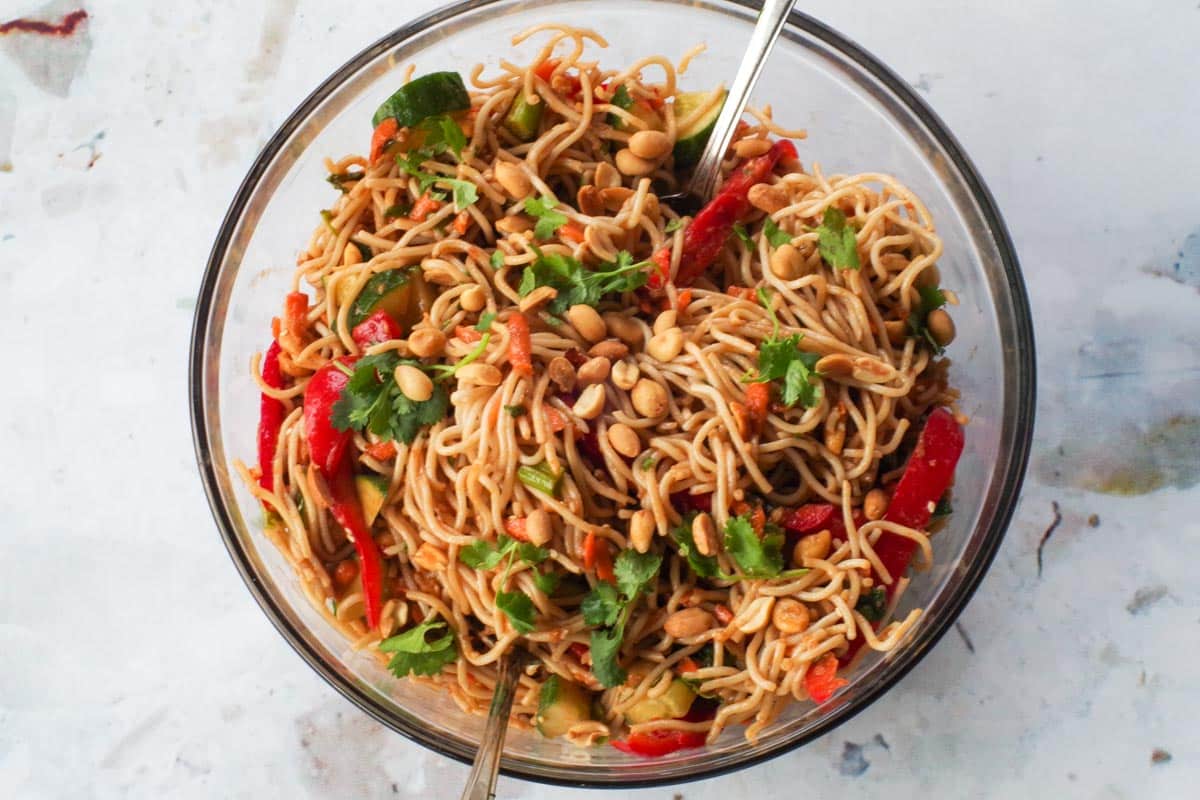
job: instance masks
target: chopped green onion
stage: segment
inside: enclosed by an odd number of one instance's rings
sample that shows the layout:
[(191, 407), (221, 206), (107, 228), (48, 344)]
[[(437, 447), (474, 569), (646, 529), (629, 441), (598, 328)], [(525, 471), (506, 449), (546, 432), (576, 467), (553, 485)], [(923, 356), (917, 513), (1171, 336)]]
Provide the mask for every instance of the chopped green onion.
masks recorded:
[(518, 470), (518, 478), (526, 486), (541, 493), (556, 497), (563, 475), (553, 473), (544, 462), (535, 466), (522, 465)]

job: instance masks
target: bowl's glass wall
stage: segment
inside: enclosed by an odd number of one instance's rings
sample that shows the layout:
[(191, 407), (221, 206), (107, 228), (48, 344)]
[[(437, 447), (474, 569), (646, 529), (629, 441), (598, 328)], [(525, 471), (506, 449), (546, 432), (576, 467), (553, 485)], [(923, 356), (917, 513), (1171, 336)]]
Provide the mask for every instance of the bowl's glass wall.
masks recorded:
[[(528, 26), (552, 19), (587, 25), (608, 39), (601, 64), (617, 67), (654, 52), (675, 60), (697, 41), (709, 46), (683, 79), (684, 88), (706, 88), (730, 78), (742, 54), (754, 12), (723, 2), (580, 2), (493, 2), (441, 16), (412, 36), (377, 46), (360, 67), (334, 78), (338, 88), (305, 109), (302, 121), (260, 162), (257, 180), (248, 183), (214, 255), (220, 269), (198, 317), (197, 406), (205, 416), (198, 445), (211, 470), (210, 487), (240, 567), (281, 630), (342, 691), (390, 726), (457, 757), (470, 757), (483, 721), (464, 715), (444, 697), (389, 676), (369, 660), (356, 656), (308, 605), (287, 565), (260, 534), (261, 512), (230, 469), (231, 459), (253, 460), (258, 391), (248, 373), (249, 358), (268, 343), (270, 318), (278, 313), (296, 257), (331, 197), (321, 159), (362, 152), (369, 142), (371, 112), (395, 89), (402, 65), (414, 62), (418, 72), (467, 68), (480, 59), (493, 71), (501, 55), (514, 61), (508, 38)], [(787, 711), (754, 747), (746, 744), (737, 728), (708, 750), (687, 751), (649, 763), (634, 761), (612, 748), (582, 750), (527, 734), (514, 734), (506, 749), (505, 770), (550, 780), (607, 782), (679, 780), (762, 757), (849, 715), (883, 690), (936, 639), (972, 589), (1003, 531), (1023, 465), (1032, 394), (1031, 358), (1024, 299), (1002, 228), (994, 231), (971, 181), (925, 121), (878, 77), (825, 42), (792, 24), (785, 31), (760, 80), (753, 103), (771, 103), (778, 121), (810, 131), (799, 152), (806, 166), (817, 162), (826, 173), (885, 172), (896, 176), (921, 196), (935, 218), (947, 252), (940, 264), (944, 285), (956, 290), (962, 302), (954, 314), (960, 335), (952, 348), (955, 381), (964, 394), (963, 410), (973, 418), (955, 489), (956, 514), (935, 541), (936, 563), (912, 585), (905, 602), (926, 608), (927, 618), (904, 648), (882, 659), (873, 655), (858, 666), (846, 703), (830, 710), (798, 705)]]

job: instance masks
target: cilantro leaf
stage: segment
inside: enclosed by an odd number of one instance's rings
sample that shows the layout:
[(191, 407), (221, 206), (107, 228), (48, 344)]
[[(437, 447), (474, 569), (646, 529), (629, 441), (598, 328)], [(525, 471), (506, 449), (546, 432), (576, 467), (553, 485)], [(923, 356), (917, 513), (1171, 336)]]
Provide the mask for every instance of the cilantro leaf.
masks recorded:
[(501, 268), (504, 264), (505, 259), (505, 255), (501, 250), (496, 250), (491, 255), (489, 261), (492, 268), (497, 269)]
[(506, 553), (488, 541), (480, 539), (460, 549), (458, 557), (461, 562), (475, 569), (484, 570), (495, 569), (503, 559)]
[(450, 150), (456, 157), (461, 157), (461, 152), (467, 141), (464, 133), (456, 120), (445, 114), (425, 118), (416, 127), (424, 133), (422, 144), (424, 148), (436, 154)]
[(817, 228), (818, 236), (818, 249), (821, 256), (831, 267), (842, 269), (859, 269), (860, 265), (856, 241), (856, 230), (853, 225), (848, 223), (843, 212), (831, 206), (826, 208), (821, 225)]
[(619, 554), (614, 563), (614, 574), (618, 588), (623, 595), (630, 600), (637, 598), (642, 592), (651, 588), (659, 573), (662, 560), (661, 555), (654, 553), (640, 553), (632, 549), (626, 549)]
[(480, 318), (474, 329), (485, 334), (489, 331), (492, 323), (496, 319), (496, 314), (493, 312), (485, 312)]
[(559, 584), (561, 578), (561, 574), (557, 572), (549, 572), (547, 573), (534, 573), (533, 580), (538, 589), (547, 595), (552, 595), (556, 590)]
[(581, 612), (586, 625), (609, 627), (615, 625), (622, 609), (622, 605), (616, 587), (605, 581), (598, 583), (594, 589), (585, 596), (581, 604)]
[(558, 203), (554, 197), (547, 195), (540, 198), (529, 198), (524, 201), (525, 212), (538, 219), (533, 233), (536, 238), (543, 240), (552, 238), (559, 228), (567, 223), (568, 219), (566, 215), (553, 209)]
[(726, 550), (748, 578), (768, 578), (778, 576), (783, 570), (782, 546), (785, 538), (783, 532), (773, 525), (765, 526), (761, 540), (755, 531), (748, 514), (730, 518), (725, 525), (724, 544)]
[(384, 212), (384, 217), (390, 219), (406, 217), (411, 213), (411, 204), (406, 202), (400, 203), (387, 207)]
[(789, 364), (784, 376), (784, 383), (781, 398), (785, 406), (792, 407), (798, 403), (807, 409), (817, 405), (821, 390), (821, 382), (812, 380), (816, 374), (814, 370), (816, 362), (820, 359), (818, 355), (797, 350), (797, 354)]
[(778, 226), (769, 216), (764, 223), (763, 228), (763, 233), (772, 247), (780, 247), (791, 242), (792, 235), (781, 229)]
[(743, 243), (749, 248), (754, 249), (754, 243), (744, 224), (739, 222), (734, 224), (732, 230)]
[(416, 402), (403, 395), (390, 376), (400, 363), (421, 366), (419, 362), (408, 359), (400, 359), (393, 351), (359, 359), (350, 378), (332, 409), (331, 421), (334, 428), (343, 431), (352, 429), (374, 433), (383, 441), (396, 439), (410, 445), (422, 428), (440, 421), (445, 417), (449, 406), (448, 395), (443, 387), (436, 386), (431, 397), (424, 401)]
[(886, 590), (882, 587), (875, 587), (860, 596), (855, 608), (864, 618), (873, 623), (882, 620), (888, 606)]
[(558, 253), (545, 253), (534, 247), (538, 257), (533, 263), (525, 268), (518, 289), (520, 295), (524, 297), (538, 287), (547, 286), (555, 288), (558, 293), (548, 306), (550, 313), (560, 315), (573, 305), (582, 304), (596, 306), (605, 294), (635, 290), (646, 283), (647, 276), (642, 263), (634, 263), (631, 255), (624, 251), (619, 252), (617, 261), (604, 264), (595, 270), (588, 269), (575, 259)]
[(527, 414), (527, 407), (521, 404), (516, 404), (512, 405), (504, 405), (503, 410), (514, 418), (518, 418)]
[(520, 590), (514, 591), (501, 591), (496, 594), (496, 607), (503, 612), (510, 622), (513, 628), (520, 633), (525, 634), (532, 632), (536, 627), (534, 622), (535, 612), (534, 606), (530, 597)]
[(362, 179), (365, 175), (365, 171), (348, 171), (346, 172), (329, 174), (325, 180), (345, 195), (349, 190), (345, 184), (355, 182)]
[(692, 523), (696, 515), (694, 511), (684, 516), (683, 521), (672, 532), (672, 536), (676, 542), (680, 553), (687, 561), (694, 573), (700, 577), (717, 577), (720, 573), (718, 561), (715, 556), (703, 556), (696, 548), (692, 532)]
[(625, 84), (621, 84), (614, 93), (612, 98), (611, 103), (624, 110), (628, 110), (632, 107), (634, 102)]
[(454, 206), (457, 211), (461, 211), (478, 201), (477, 187), (472, 181), (439, 177), (436, 183), (451, 186)]
[(549, 552), (546, 548), (535, 545), (531, 543), (522, 543), (512, 540), (515, 546), (516, 555), (520, 560), (532, 565), (537, 565), (549, 558)]
[(669, 221), (664, 228), (664, 233), (671, 233), (681, 228), (683, 223), (683, 218), (676, 218)]
[(619, 651), (623, 640), (624, 624), (609, 629), (592, 631), (590, 637), (590, 650), (593, 674), (603, 687), (610, 688), (622, 685), (627, 677), (626, 671), (618, 663)]
[(640, 468), (644, 471), (649, 471), (655, 468), (657, 460), (653, 454), (649, 454), (642, 459), (640, 463)]
[(427, 638), (427, 634), (446, 627), (446, 622), (430, 620), (381, 642), (379, 648), (381, 652), (394, 654), (388, 665), (388, 669), (399, 678), (410, 674), (430, 676), (440, 673), (443, 667), (457, 659), (454, 633), (450, 631), (432, 641)]
[(798, 349), (804, 334), (796, 334), (786, 337), (779, 337), (779, 323), (771, 304), (771, 297), (765, 289), (759, 289), (759, 298), (770, 314), (774, 327), (774, 333), (761, 342), (759, 352), (757, 381), (784, 380), (781, 401), (789, 408), (799, 403), (805, 407), (814, 407), (820, 399), (821, 385), (814, 370), (820, 356)]

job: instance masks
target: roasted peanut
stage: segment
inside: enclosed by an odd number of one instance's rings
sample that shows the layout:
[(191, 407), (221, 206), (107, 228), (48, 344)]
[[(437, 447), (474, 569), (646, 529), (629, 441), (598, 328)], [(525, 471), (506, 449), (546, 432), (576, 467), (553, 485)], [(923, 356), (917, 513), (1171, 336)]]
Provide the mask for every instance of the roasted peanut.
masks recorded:
[(394, 371), (394, 379), (401, 392), (412, 401), (421, 402), (428, 400), (432, 396), (433, 388), (433, 382), (425, 372), (419, 368), (410, 364), (399, 364)]
[(459, 300), (460, 304), (464, 310), (474, 313), (480, 311), (486, 306), (487, 300), (487, 293), (482, 287), (476, 284), (469, 287), (460, 295)]
[(538, 546), (545, 545), (553, 536), (553, 525), (550, 515), (542, 509), (535, 509), (525, 519), (525, 533), (531, 543)]
[(476, 362), (460, 368), (456, 374), (460, 383), (471, 383), (484, 386), (496, 386), (500, 384), (503, 378), (501, 371), (493, 365), (481, 362)]
[(594, 419), (602, 413), (606, 399), (603, 384), (594, 384), (585, 388), (578, 398), (573, 407), (573, 412), (582, 419)]
[(649, 550), (655, 531), (655, 522), (653, 513), (645, 509), (638, 509), (630, 519), (629, 532), (630, 541), (636, 551), (640, 553), (645, 553)]
[(609, 427), (607, 434), (609, 442), (618, 453), (628, 458), (633, 458), (642, 450), (641, 439), (632, 427), (623, 423), (617, 423)]
[(645, 351), (650, 356), (663, 363), (668, 363), (680, 354), (684, 345), (684, 338), (681, 330), (677, 327), (673, 327), (651, 337), (646, 346)]
[(567, 310), (566, 315), (568, 321), (584, 339), (590, 342), (598, 342), (605, 338), (607, 329), (604, 321), (594, 307), (584, 304), (577, 304), (572, 306)]
[(829, 555), (832, 544), (832, 533), (827, 529), (803, 537), (797, 541), (793, 555), (793, 561), (796, 566), (803, 566), (805, 558), (822, 559)]
[(851, 357), (842, 353), (834, 353), (825, 356), (818, 360), (815, 365), (816, 371), (825, 377), (834, 378), (849, 378), (854, 372), (854, 363)]
[(656, 382), (647, 378), (640, 378), (630, 392), (632, 405), (637, 412), (648, 419), (656, 419), (666, 414), (669, 408), (669, 399), (666, 389)]
[(639, 158), (653, 162), (665, 156), (672, 149), (672, 143), (670, 139), (665, 133), (655, 130), (643, 130), (635, 133), (631, 136), (628, 145), (630, 151)]
[(619, 339), (631, 348), (637, 348), (641, 346), (644, 336), (642, 327), (635, 320), (628, 316), (614, 312), (610, 312), (603, 315), (609, 334)]
[(771, 253), (769, 264), (773, 274), (781, 280), (788, 281), (803, 277), (807, 272), (807, 262), (801, 253), (792, 244), (783, 244)]
[(769, 140), (757, 138), (743, 139), (735, 143), (733, 148), (735, 153), (738, 157), (743, 159), (752, 158), (763, 155), (771, 149), (771, 143)]
[(612, 212), (619, 211), (628, 199), (634, 195), (634, 191), (628, 187), (620, 186), (605, 187), (601, 191), (601, 196), (605, 209)]
[(691, 527), (694, 542), (697, 550), (701, 555), (710, 556), (717, 554), (718, 546), (715, 524), (709, 513), (701, 512), (694, 519)]
[(868, 492), (864, 499), (863, 506), (863, 512), (867, 519), (872, 521), (881, 519), (886, 512), (889, 502), (889, 498), (887, 492), (880, 488), (874, 488)]
[(790, 199), (787, 189), (779, 185), (763, 183), (757, 183), (750, 188), (747, 196), (750, 203), (756, 208), (771, 215), (790, 204)]
[(713, 615), (703, 608), (686, 608), (672, 613), (664, 623), (664, 630), (670, 636), (677, 639), (684, 639), (696, 636), (713, 628), (715, 621)]
[(675, 309), (668, 309), (657, 316), (652, 327), (653, 334), (659, 334), (666, 330), (676, 327), (678, 318), (678, 311)]
[(772, 612), (772, 624), (783, 634), (788, 635), (801, 632), (809, 626), (810, 620), (807, 608), (800, 602), (792, 598), (783, 597), (777, 601)]
[(626, 147), (617, 152), (615, 159), (617, 169), (622, 173), (629, 176), (641, 176), (646, 175), (653, 171), (655, 165), (652, 161), (639, 157)]
[(411, 332), (408, 341), (409, 351), (418, 358), (428, 358), (440, 355), (445, 348), (446, 338), (444, 334), (436, 328), (425, 325)]
[(640, 371), (636, 364), (625, 360), (614, 361), (611, 371), (611, 377), (614, 385), (623, 390), (628, 391), (633, 388), (640, 376)]
[(926, 318), (926, 326), (929, 332), (938, 345), (944, 347), (952, 343), (956, 335), (956, 328), (952, 318), (945, 310), (940, 308), (929, 312)]
[(495, 164), (493, 171), (496, 180), (504, 191), (513, 199), (522, 199), (529, 195), (532, 190), (532, 183), (521, 167), (513, 163), (500, 161)]
[(578, 383), (587, 386), (602, 383), (608, 378), (612, 363), (606, 358), (597, 356), (591, 358), (578, 368), (576, 375)]
[(574, 388), (576, 381), (576, 373), (575, 369), (569, 360), (562, 356), (556, 356), (549, 363), (547, 369), (550, 380), (563, 392), (569, 392)]
[(557, 289), (550, 286), (540, 286), (521, 299), (518, 305), (519, 310), (524, 313), (537, 308), (542, 305), (554, 299), (557, 295)]
[(580, 187), (577, 193), (577, 204), (580, 212), (588, 216), (596, 216), (602, 214), (605, 208), (603, 199), (599, 188), (591, 184), (587, 184)]
[(622, 359), (629, 354), (629, 347), (622, 342), (615, 340), (609, 339), (595, 343), (588, 351), (589, 357), (600, 357), (612, 360)]
[(594, 184), (601, 189), (621, 186), (621, 176), (614, 167), (607, 162), (599, 162), (596, 167), (594, 177)]

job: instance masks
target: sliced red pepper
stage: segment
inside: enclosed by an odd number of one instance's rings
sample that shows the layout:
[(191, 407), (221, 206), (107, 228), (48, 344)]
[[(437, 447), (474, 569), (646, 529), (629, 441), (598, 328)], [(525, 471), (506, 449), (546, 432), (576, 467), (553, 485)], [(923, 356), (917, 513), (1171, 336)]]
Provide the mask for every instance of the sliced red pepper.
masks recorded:
[[(947, 408), (937, 408), (930, 413), (913, 452), (892, 496), (883, 520), (916, 529), (926, 529), (938, 501), (950, 487), (958, 460), (963, 450), (965, 441), (964, 431)], [(889, 600), (895, 589), (898, 580), (907, 570), (917, 546), (913, 540), (884, 531), (875, 544), (875, 553), (894, 581), (887, 587)]]
[[(554, 72), (560, 63), (558, 59), (549, 59), (537, 67), (534, 71), (536, 76), (540, 78), (545, 82), (550, 83)], [(578, 76), (564, 71), (562, 77), (570, 81), (568, 94), (573, 100), (581, 91), (581, 82)]]
[(610, 744), (617, 749), (630, 754), (648, 757), (660, 757), (679, 750), (700, 747), (705, 744), (706, 735), (702, 732), (658, 729), (654, 730), (632, 733), (624, 739), (613, 740)]
[(398, 133), (398, 123), (396, 119), (389, 117), (381, 122), (374, 130), (371, 141), (370, 156), (370, 162), (373, 164), (377, 162), (385, 149)]
[(340, 366), (351, 367), (357, 359), (352, 357), (344, 356), (319, 369), (311, 378), (305, 390), (303, 413), (306, 433), (311, 459), (327, 478), (336, 472), (352, 435), (350, 430), (340, 431), (332, 426), (332, 411), (349, 379)]
[(519, 312), (514, 312), (509, 316), (507, 324), (510, 337), (509, 344), (508, 359), (515, 373), (527, 377), (533, 374), (532, 362), (531, 335), (528, 321), (524, 314)]
[[(675, 282), (676, 286), (689, 286), (706, 271), (716, 258), (732, 231), (735, 223), (750, 210), (748, 194), (751, 187), (766, 180), (780, 159), (797, 157), (797, 152), (791, 140), (778, 140), (766, 154), (749, 160), (736, 169), (720, 188), (717, 194), (696, 216), (683, 232), (683, 244)], [(672, 250), (669, 244), (658, 251), (651, 259), (658, 268), (650, 274), (648, 286), (652, 289), (661, 289), (667, 282)]]
[(829, 523), (833, 519), (836, 509), (831, 503), (810, 503), (798, 507), (785, 513), (781, 521), (782, 525), (786, 530), (801, 534), (814, 533), (829, 527)]
[(396, 456), (397, 450), (394, 440), (387, 440), (389, 441), (368, 444), (365, 448), (365, 452), (371, 457), (380, 461), (385, 461)]
[(377, 310), (352, 329), (352, 338), (361, 350), (376, 344), (402, 338), (403, 333), (401, 327), (386, 311)]
[(670, 495), (671, 505), (682, 513), (686, 514), (690, 511), (712, 513), (712, 493), (703, 493), (677, 492)]
[(370, 628), (375, 629), (380, 622), (382, 603), (382, 562), (379, 549), (366, 524), (355, 484), (352, 461), (344, 458), (331, 476), (327, 476), (331, 500), (330, 510), (335, 520), (345, 529), (352, 539), (359, 558), (367, 621)]
[[(258, 484), (269, 493), (274, 491), (273, 463), (278, 443), (280, 429), (285, 417), (285, 405), (280, 401), (264, 393), (260, 397), (260, 417), (257, 434), (259, 475)], [(283, 389), (286, 385), (279, 361), (281, 347), (277, 341), (272, 341), (262, 361), (261, 370), (263, 382), (272, 388)]]
[(805, 688), (811, 699), (818, 704), (824, 703), (841, 687), (847, 685), (848, 681), (836, 675), (839, 664), (837, 657), (830, 653), (816, 663), (810, 666), (804, 677)]

